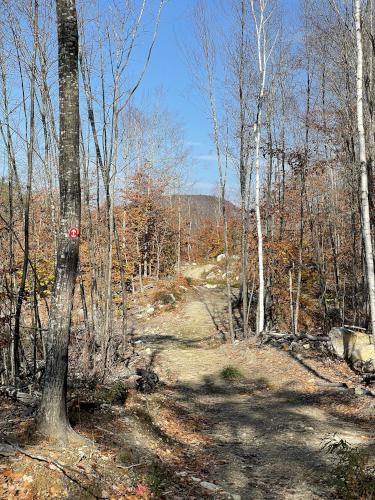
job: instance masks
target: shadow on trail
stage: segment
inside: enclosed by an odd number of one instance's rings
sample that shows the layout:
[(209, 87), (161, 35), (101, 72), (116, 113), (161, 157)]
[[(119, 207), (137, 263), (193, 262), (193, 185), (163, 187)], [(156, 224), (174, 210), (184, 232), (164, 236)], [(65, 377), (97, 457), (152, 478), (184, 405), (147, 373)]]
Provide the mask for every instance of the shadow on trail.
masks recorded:
[[(206, 300), (204, 291), (197, 288), (195, 288), (196, 294), (200, 301), (204, 306), (215, 328), (221, 339), (225, 341), (229, 340), (229, 326), (227, 317), (228, 309), (226, 303), (223, 308), (222, 304), (217, 306), (215, 302)], [(232, 311), (233, 315), (234, 329), (237, 331), (242, 328), (242, 320), (238, 311), (238, 308), (233, 307)], [(237, 296), (232, 292), (232, 304), (237, 303)], [(219, 288), (220, 295), (222, 296), (223, 290)], [(211, 294), (216, 292), (214, 290), (210, 290)]]
[(178, 384), (167, 388), (173, 393), (172, 399), (194, 415), (198, 413), (204, 423), (201, 430), (208, 433), (213, 442), (207, 451), (221, 458), (227, 459), (227, 465), (218, 465), (210, 473), (210, 479), (230, 489), (233, 482), (242, 486), (233, 487), (232, 491), (241, 494), (243, 498), (281, 499), (294, 492), (305, 492), (310, 499), (323, 494), (323, 498), (331, 498), (330, 484), (332, 465), (321, 447), (322, 439), (342, 429), (342, 421), (334, 422), (335, 418), (342, 419), (342, 415), (333, 411), (329, 413), (327, 421), (323, 421), (308, 412), (299, 411), (302, 407), (318, 405), (333, 395), (328, 390), (317, 394), (308, 394), (294, 390), (285, 386), (276, 391), (269, 391), (267, 381), (262, 378), (253, 379), (237, 385), (217, 382), (211, 377), (204, 377), (199, 385)]
[(302, 358), (296, 355), (296, 354), (289, 350), (290, 351), (287, 351), (288, 355), (292, 358), (306, 370), (311, 373), (318, 378), (326, 382), (331, 383), (332, 383), (332, 381), (326, 377), (321, 374), (313, 368), (306, 363), (305, 362)]
[[(299, 498), (333, 498), (330, 483), (332, 476), (332, 465), (328, 457), (321, 449), (321, 440), (326, 436), (343, 430), (343, 416), (332, 402), (332, 409), (325, 407), (328, 419), (322, 421), (307, 411), (300, 413), (302, 408), (318, 406), (332, 400), (332, 392), (307, 393), (293, 389), (289, 383), (276, 390), (269, 387), (269, 381), (264, 378), (244, 379), (238, 383), (221, 381), (210, 375), (205, 375), (198, 383), (168, 385), (160, 387), (160, 394), (168, 396), (157, 402), (160, 406), (173, 411), (182, 425), (187, 422), (194, 426), (194, 431), (210, 436), (210, 444), (198, 446), (179, 439), (178, 434), (172, 435), (165, 429), (160, 428), (158, 423), (148, 412), (148, 406), (133, 408), (122, 407), (124, 414), (120, 417), (104, 411), (92, 413), (81, 411), (76, 429), (80, 432), (86, 431), (95, 442), (125, 456), (128, 464), (151, 462), (157, 457), (157, 450), (140, 443), (133, 431), (134, 419), (141, 428), (138, 432), (148, 434), (156, 442), (160, 442), (172, 449), (183, 450), (186, 461), (178, 467), (182, 470), (186, 469), (203, 480), (212, 481), (230, 492), (240, 494), (243, 499), (279, 499), (292, 498), (294, 494)], [(212, 457), (208, 465), (202, 464), (198, 471), (195, 461), (200, 464), (203, 456)], [(341, 402), (349, 402), (351, 395), (340, 394)], [(173, 460), (170, 465), (172, 473), (177, 468)], [(374, 452), (374, 445), (368, 447), (369, 454)], [(17, 442), (20, 436), (14, 435), (12, 441)], [(360, 421), (356, 425), (360, 434)]]
[(170, 334), (150, 334), (148, 335), (135, 335), (135, 344), (142, 343), (146, 344), (150, 346), (166, 347), (197, 348), (207, 348), (207, 341), (212, 340), (212, 336), (193, 338), (178, 336)]

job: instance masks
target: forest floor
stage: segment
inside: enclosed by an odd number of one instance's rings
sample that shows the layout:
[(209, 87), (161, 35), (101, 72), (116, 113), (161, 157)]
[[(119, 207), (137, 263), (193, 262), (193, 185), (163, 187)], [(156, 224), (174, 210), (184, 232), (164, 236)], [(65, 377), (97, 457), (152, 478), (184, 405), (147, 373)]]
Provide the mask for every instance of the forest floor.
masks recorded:
[[(147, 395), (132, 392), (122, 407), (102, 406), (94, 411), (82, 408), (75, 429), (91, 440), (63, 449), (38, 441), (32, 433), (32, 417), (22, 405), (13, 402), (3, 403), (0, 432), (6, 433), (7, 439), (0, 447), (0, 472), (3, 476), (1, 498), (130, 498), (200, 499), (205, 498), (260, 499), (301, 499), (336, 498), (332, 459), (322, 448), (324, 441), (335, 436), (374, 455), (374, 400), (368, 396), (356, 396), (349, 386), (358, 384), (359, 378), (342, 362), (317, 356), (309, 349), (304, 350), (303, 356), (296, 356), (291, 350), (256, 346), (254, 339), (231, 344), (223, 342), (225, 301), (223, 287), (209, 288), (198, 282), (187, 293), (184, 301), (174, 309), (134, 322), (134, 343), (151, 354), (152, 368), (160, 376), (161, 384), (155, 393)], [(236, 368), (241, 376), (233, 381), (222, 378), (222, 370), (229, 366)], [(340, 390), (326, 382), (346, 382), (350, 389)]]

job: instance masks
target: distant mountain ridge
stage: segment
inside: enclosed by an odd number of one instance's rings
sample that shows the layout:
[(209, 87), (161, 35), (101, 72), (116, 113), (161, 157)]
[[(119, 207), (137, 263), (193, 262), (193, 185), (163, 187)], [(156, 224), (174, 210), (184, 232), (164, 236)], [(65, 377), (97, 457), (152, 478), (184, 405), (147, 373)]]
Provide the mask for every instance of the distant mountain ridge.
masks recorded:
[[(173, 195), (168, 195), (163, 197), (163, 203), (164, 203), (176, 208), (180, 205), (181, 209), (182, 218), (191, 223), (191, 228), (193, 231), (198, 230), (200, 226), (210, 220), (214, 226), (222, 217), (219, 199), (217, 196), (210, 195), (190, 194), (183, 194), (179, 195), (175, 194)], [(234, 204), (229, 201), (225, 201), (228, 216), (239, 210)]]
[[(220, 216), (220, 209), (219, 198), (213, 195), (193, 194), (183, 194), (179, 195), (176, 194), (163, 197), (174, 205), (180, 204), (193, 212), (198, 216), (205, 217)], [(228, 211), (238, 211), (237, 207), (231, 202), (226, 200), (225, 204)]]

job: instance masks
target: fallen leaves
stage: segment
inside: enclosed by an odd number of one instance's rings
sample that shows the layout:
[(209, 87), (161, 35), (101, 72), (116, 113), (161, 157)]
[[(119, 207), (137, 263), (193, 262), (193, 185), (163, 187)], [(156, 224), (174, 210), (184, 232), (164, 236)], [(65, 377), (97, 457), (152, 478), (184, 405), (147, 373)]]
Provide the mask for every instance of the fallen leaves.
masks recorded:
[(164, 409), (159, 412), (158, 423), (161, 429), (169, 436), (181, 443), (186, 444), (202, 444), (207, 445), (211, 444), (211, 440), (207, 436), (200, 432), (199, 428), (203, 426), (200, 418), (192, 415), (179, 415), (176, 411), (169, 409)]
[(17, 499), (20, 500), (32, 500), (34, 496), (32, 489), (33, 478), (31, 475), (25, 474), (21, 472), (10, 469), (7, 469), (2, 472), (3, 480), (0, 486), (0, 497), (9, 500)]
[(49, 490), (49, 492), (52, 498), (62, 498), (64, 494), (64, 491), (57, 485), (52, 485)]

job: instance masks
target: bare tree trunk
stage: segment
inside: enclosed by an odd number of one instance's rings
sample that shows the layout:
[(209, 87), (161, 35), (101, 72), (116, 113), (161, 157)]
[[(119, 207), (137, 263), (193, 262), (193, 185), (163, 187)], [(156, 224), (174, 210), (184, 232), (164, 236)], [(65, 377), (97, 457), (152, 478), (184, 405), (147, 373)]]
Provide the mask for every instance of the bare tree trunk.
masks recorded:
[(68, 350), (74, 289), (78, 269), (79, 253), (79, 238), (68, 237), (68, 231), (71, 226), (80, 229), (81, 200), (80, 183), (79, 146), (79, 97), (78, 74), (78, 36), (75, 0), (56, 0), (58, 36), (60, 125), (59, 152), (60, 214), (60, 222), (54, 287), (51, 305), (45, 377), (42, 400), (38, 418), (39, 430), (46, 436), (60, 440), (65, 440), (70, 429), (67, 413), (66, 402), (68, 359)]
[(91, 327), (91, 323), (89, 319), (87, 303), (82, 271), (79, 264), (79, 269), (78, 273), (79, 279), (79, 286), (80, 290), (81, 306), (83, 314), (83, 320), (85, 328), (84, 344), (82, 347), (82, 358), (83, 370), (87, 375), (91, 367), (90, 358), (91, 352), (92, 338), (93, 336)]
[(369, 205), (368, 182), (366, 148), (363, 109), (363, 54), (362, 41), (361, 18), (361, 4), (360, 0), (355, 0), (355, 20), (356, 32), (357, 54), (357, 121), (359, 141), (359, 150), (361, 173), (361, 209), (363, 238), (365, 250), (365, 256), (369, 299), (372, 333), (375, 340), (375, 283), (374, 266)]
[(280, 192), (279, 196), (280, 224), (279, 235), (279, 239), (282, 240), (284, 236), (285, 222), (285, 168), (285, 114), (284, 96), (283, 95), (282, 112), (282, 119), (280, 136), (281, 148), (281, 181), (279, 191)]
[[(83, 173), (83, 198), (87, 215), (88, 255), (90, 274), (90, 307), (88, 335), (86, 344), (84, 347), (84, 354), (87, 358), (89, 369), (93, 369), (95, 360), (94, 354), (95, 334), (99, 323), (98, 316), (99, 304), (98, 283), (98, 265), (96, 252), (97, 238), (96, 231), (94, 231), (93, 218), (90, 203), (89, 167), (89, 154), (85, 150), (83, 137), (81, 131), (81, 146)], [(90, 144), (90, 129), (88, 129), (87, 144)]]
[(249, 315), (248, 286), (248, 234), (249, 192), (249, 176), (248, 153), (246, 145), (247, 132), (246, 115), (246, 107), (244, 74), (245, 70), (245, 34), (246, 24), (245, 1), (241, 0), (241, 8), (240, 27), (241, 31), (238, 76), (239, 117), (240, 137), (239, 168), (241, 203), (241, 286), (240, 295), (242, 303), (243, 329), (243, 336), (247, 339), (249, 330), (248, 319)]
[(119, 237), (117, 229), (116, 220), (114, 220), (114, 235), (116, 248), (117, 258), (119, 263), (120, 273), (121, 290), (122, 298), (122, 352), (125, 353), (127, 346), (128, 342), (127, 323), (128, 319), (127, 308), (127, 298), (126, 281), (124, 264), (124, 260), (122, 255)]
[(294, 317), (294, 334), (298, 336), (298, 329), (299, 315), (302, 281), (303, 255), (304, 232), (305, 226), (305, 210), (304, 208), (306, 188), (306, 172), (309, 156), (309, 129), (310, 101), (311, 87), (310, 66), (308, 61), (307, 80), (306, 105), (305, 128), (305, 143), (304, 154), (300, 162), (300, 223), (299, 240), (298, 263), (298, 267), (296, 289), (296, 295)]
[[(14, 383), (16, 378), (15, 374), (14, 357), (12, 354), (13, 346), (13, 328), (12, 330), (13, 322), (12, 320), (14, 308), (14, 296), (16, 288), (15, 285), (15, 278), (14, 245), (13, 228), (14, 220), (13, 210), (14, 212), (13, 201), (13, 185), (14, 179), (13, 170), (11, 167), (11, 160), (8, 153), (9, 187), (9, 229), (10, 227), (9, 236), (9, 262), (10, 278), (9, 321), (9, 331), (11, 340), (8, 354), (10, 369), (10, 373), (12, 377), (12, 382)], [(7, 373), (7, 364), (5, 359), (4, 364)], [(9, 378), (7, 375), (7, 383)]]
[[(19, 374), (19, 368), (20, 362), (19, 358), (20, 338), (20, 326), (22, 307), (25, 293), (29, 259), (29, 230), (30, 208), (33, 167), (35, 128), (35, 76), (36, 54), (36, 34), (38, 19), (38, 1), (34, 2), (34, 12), (32, 12), (33, 20), (34, 42), (34, 47), (31, 64), (30, 87), (30, 136), (26, 137), (27, 143), (27, 160), (28, 168), (26, 194), (24, 204), (24, 256), (23, 261), (21, 282), (18, 293), (15, 316), (15, 322), (13, 340), (14, 382), (16, 385)], [(28, 119), (25, 108), (25, 125), (28, 121)], [(19, 59), (19, 64), (22, 80), (21, 63)]]
[[(227, 164), (223, 170), (222, 157), (220, 149), (219, 128), (217, 113), (216, 101), (214, 91), (214, 61), (215, 57), (214, 50), (210, 36), (204, 10), (199, 11), (200, 18), (198, 18), (199, 26), (200, 44), (201, 42), (204, 57), (204, 61), (207, 77), (207, 84), (210, 109), (214, 138), (216, 156), (218, 169), (220, 188), (220, 192), (219, 199), (224, 228), (223, 234), (224, 238), (225, 265), (226, 281), (226, 294), (228, 313), (229, 332), (232, 342), (235, 337), (233, 322), (232, 295), (230, 280), (230, 265), (228, 227), (228, 220), (225, 203), (225, 192), (226, 186)], [(244, 316), (244, 325), (245, 325), (247, 316)], [(246, 294), (246, 306), (247, 304), (247, 292)]]
[(178, 231), (177, 252), (177, 259), (176, 266), (177, 274), (179, 274), (181, 269), (181, 200), (179, 195), (178, 206)]
[(257, 113), (256, 120), (254, 124), (255, 146), (255, 168), (256, 172), (255, 203), (256, 221), (258, 244), (258, 273), (259, 277), (257, 323), (256, 333), (259, 335), (263, 332), (265, 327), (264, 296), (264, 273), (263, 250), (263, 242), (262, 223), (260, 209), (260, 148), (262, 117), (262, 113), (265, 85), (266, 72), (268, 56), (267, 51), (267, 47), (266, 24), (267, 20), (265, 11), (268, 3), (263, 0), (259, 0), (259, 14), (257, 15), (253, 0), (251, 0), (251, 6), (257, 37), (258, 68), (260, 77), (260, 85), (257, 106)]
[(291, 331), (294, 332), (294, 313), (293, 294), (293, 276), (292, 269), (294, 268), (290, 268), (289, 271), (289, 296), (291, 323), (290, 321), (291, 327)]

